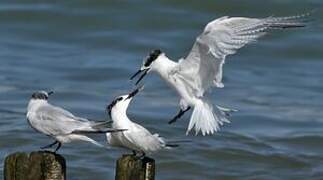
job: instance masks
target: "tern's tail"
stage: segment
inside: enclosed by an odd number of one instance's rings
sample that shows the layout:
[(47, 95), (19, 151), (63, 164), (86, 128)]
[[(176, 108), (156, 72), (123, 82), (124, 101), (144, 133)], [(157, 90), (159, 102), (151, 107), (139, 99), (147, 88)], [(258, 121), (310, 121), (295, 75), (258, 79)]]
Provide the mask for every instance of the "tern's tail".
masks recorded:
[(225, 122), (229, 123), (229, 121), (226, 117), (225, 112), (221, 111), (217, 106), (213, 107), (212, 104), (205, 99), (201, 99), (195, 104), (194, 108), (189, 124), (189, 125), (186, 133), (187, 135), (194, 126), (196, 135), (201, 131), (203, 136), (205, 135), (212, 134), (219, 130), (220, 126)]
[(79, 128), (73, 131), (72, 133), (76, 133), (80, 134), (87, 133), (110, 133), (124, 131), (127, 129), (117, 129), (109, 127), (108, 126), (112, 123), (110, 122), (97, 122), (89, 121)]
[(127, 129), (117, 129), (109, 127), (110, 126), (112, 122), (108, 121), (104, 122), (99, 122), (93, 123), (93, 125), (91, 127), (93, 130), (94, 131), (97, 133), (110, 133), (124, 131)]
[(193, 141), (189, 140), (167, 140), (165, 144), (165, 148), (169, 149), (178, 147), (182, 144), (185, 143), (190, 143)]
[(174, 147), (178, 147), (181, 145), (179, 144), (193, 142), (190, 140), (171, 140), (167, 139), (167, 140), (164, 138), (159, 136), (159, 134), (155, 133), (157, 134), (152, 135), (156, 137), (157, 137), (160, 144), (161, 146), (162, 144), (162, 148), (169, 149), (176, 148)]
[(104, 147), (109, 148), (92, 139), (84, 135), (77, 134), (73, 134), (73, 135), (70, 136), (74, 139), (72, 140), (84, 141), (89, 142), (95, 145), (100, 147)]

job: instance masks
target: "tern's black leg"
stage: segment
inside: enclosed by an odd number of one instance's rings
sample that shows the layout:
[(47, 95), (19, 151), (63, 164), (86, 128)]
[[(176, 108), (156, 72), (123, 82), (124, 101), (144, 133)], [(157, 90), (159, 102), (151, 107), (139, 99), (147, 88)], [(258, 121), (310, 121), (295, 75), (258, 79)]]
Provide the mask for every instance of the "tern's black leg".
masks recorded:
[(180, 109), (180, 110), (174, 118), (167, 123), (170, 124), (171, 124), (177, 121), (177, 118), (178, 120), (181, 116), (185, 115), (183, 114), (192, 108), (189, 106), (184, 110)]
[(41, 147), (41, 149), (45, 149), (50, 148), (56, 144), (60, 142), (56, 141), (48, 145)]
[(62, 144), (59, 142), (58, 141), (58, 145), (54, 152), (56, 153), (60, 148)]

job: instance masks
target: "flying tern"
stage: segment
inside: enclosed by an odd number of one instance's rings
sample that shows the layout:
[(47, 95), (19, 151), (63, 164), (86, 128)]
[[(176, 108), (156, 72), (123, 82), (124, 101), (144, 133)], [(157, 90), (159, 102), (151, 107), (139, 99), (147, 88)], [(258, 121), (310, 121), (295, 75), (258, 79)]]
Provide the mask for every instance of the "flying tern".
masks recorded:
[(198, 36), (191, 50), (185, 58), (181, 58), (178, 62), (176, 62), (167, 57), (161, 50), (154, 50), (145, 58), (141, 67), (130, 79), (132, 79), (141, 73), (141, 75), (135, 84), (137, 84), (151, 71), (157, 72), (169, 85), (175, 89), (180, 97), (180, 110), (174, 118), (168, 123), (173, 123), (185, 113), (193, 107), (193, 110), (187, 130), (186, 135), (194, 128), (197, 135), (201, 131), (203, 135), (212, 134), (219, 130), (220, 126), (229, 121), (226, 115), (233, 110), (218, 106), (213, 106), (205, 94), (212, 87), (222, 88), (224, 86), (222, 82), (223, 71), (223, 67), (227, 55), (232, 55), (239, 49), (248, 44), (255, 41), (264, 35), (269, 31), (273, 29), (282, 29), (304, 27), (306, 23), (306, 18), (307, 14), (295, 16), (283, 17), (251, 18), (241, 17), (230, 17), (226, 16), (213, 20), (206, 25), (203, 32)]

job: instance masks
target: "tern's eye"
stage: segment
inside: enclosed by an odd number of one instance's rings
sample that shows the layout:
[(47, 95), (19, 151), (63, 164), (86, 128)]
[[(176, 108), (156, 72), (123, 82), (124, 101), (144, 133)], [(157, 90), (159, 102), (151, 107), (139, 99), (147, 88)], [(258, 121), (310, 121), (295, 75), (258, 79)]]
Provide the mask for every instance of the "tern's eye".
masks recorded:
[(145, 67), (151, 66), (149, 65), (152, 63), (153, 59), (154, 58), (148, 57), (144, 64)]

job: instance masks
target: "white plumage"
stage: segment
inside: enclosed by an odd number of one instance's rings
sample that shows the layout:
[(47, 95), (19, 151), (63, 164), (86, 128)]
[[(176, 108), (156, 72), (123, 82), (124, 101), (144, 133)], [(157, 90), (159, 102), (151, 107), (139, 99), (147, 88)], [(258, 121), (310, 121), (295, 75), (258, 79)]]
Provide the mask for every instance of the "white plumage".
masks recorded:
[(87, 120), (87, 119), (74, 116), (73, 114), (59, 107), (51, 105), (47, 100), (49, 95), (46, 91), (41, 91), (33, 94), (28, 104), (27, 111), (27, 120), (31, 126), (33, 128), (37, 131), (42, 133), (55, 139), (56, 140), (54, 143), (44, 147), (45, 148), (51, 147), (58, 143), (58, 145), (55, 151), (59, 149), (62, 143), (69, 143), (73, 141), (85, 141), (90, 142), (98, 146), (104, 147), (101, 144), (90, 138), (85, 135), (85, 133), (98, 133), (115, 132), (120, 130), (106, 127), (107, 122), (95, 122)]
[(113, 146), (126, 148), (132, 150), (136, 153), (142, 153), (143, 155), (146, 153), (150, 154), (165, 148), (169, 148), (177, 145), (172, 145), (166, 144), (165, 140), (157, 134), (151, 134), (147, 129), (140, 125), (130, 120), (127, 115), (126, 112), (131, 101), (134, 95), (138, 93), (140, 89), (137, 89), (128, 95), (119, 96), (108, 106), (108, 110), (111, 118), (113, 122), (111, 127), (118, 129), (126, 129), (126, 131), (119, 132), (115, 133), (108, 133), (106, 134), (109, 145)]
[(305, 18), (308, 14), (304, 15), (285, 17), (271, 17), (260, 19), (256, 18), (234, 17), (222, 17), (208, 23), (201, 34), (197, 37), (192, 49), (186, 58), (181, 59), (177, 62), (172, 61), (163, 53), (159, 50), (154, 50), (147, 58), (140, 69), (131, 79), (143, 71), (144, 73), (137, 82), (138, 83), (148, 72), (153, 71), (157, 72), (170, 86), (174, 88), (181, 97), (180, 104), (181, 110), (171, 122), (173, 122), (184, 114), (188, 110), (192, 107), (194, 108), (187, 131), (187, 134), (191, 129), (195, 128), (196, 135), (200, 130), (203, 135), (212, 134), (217, 131), (224, 122), (229, 122), (226, 116), (229, 112), (234, 110), (217, 106), (213, 106), (205, 96), (205, 92), (212, 87), (216, 87), (220, 88), (224, 87), (222, 81), (223, 71), (223, 67), (227, 55), (234, 54), (240, 48), (247, 44), (255, 41), (260, 37), (264, 35), (271, 29), (281, 29), (299, 27), (305, 26)]
[(179, 62), (178, 66), (178, 70), (173, 71), (174, 74), (177, 73), (185, 79), (186, 79), (188, 84), (191, 84), (195, 94), (198, 96), (202, 96), (207, 89), (213, 86), (219, 87), (223, 87), (222, 80), (222, 69), (226, 56), (236, 53), (237, 50), (249, 43), (254, 42), (260, 37), (266, 34), (271, 29), (282, 28), (301, 27), (305, 26), (304, 22), (301, 19), (307, 15), (299, 15), (301, 16), (281, 17), (270, 17), (262, 19), (253, 18), (235, 17), (230, 18), (226, 16), (215, 20), (207, 24), (202, 34), (198, 36), (194, 45), (191, 51), (187, 57)]

